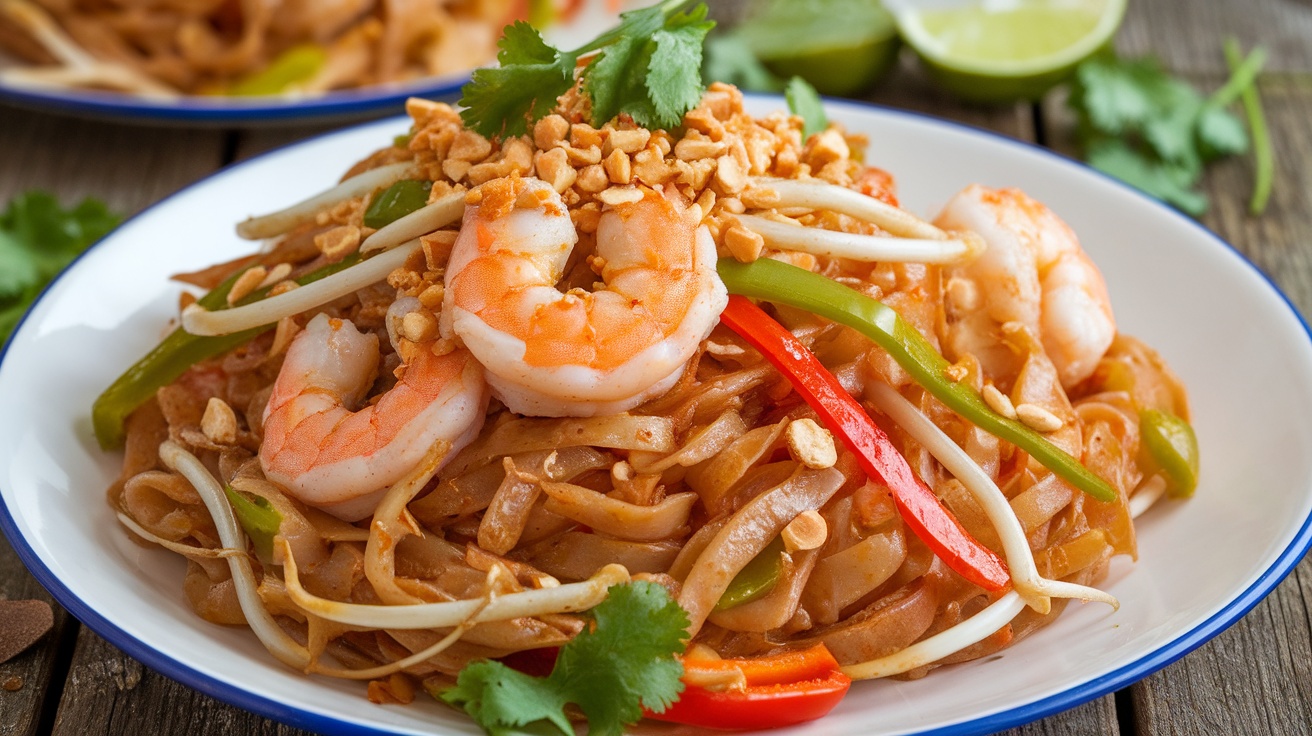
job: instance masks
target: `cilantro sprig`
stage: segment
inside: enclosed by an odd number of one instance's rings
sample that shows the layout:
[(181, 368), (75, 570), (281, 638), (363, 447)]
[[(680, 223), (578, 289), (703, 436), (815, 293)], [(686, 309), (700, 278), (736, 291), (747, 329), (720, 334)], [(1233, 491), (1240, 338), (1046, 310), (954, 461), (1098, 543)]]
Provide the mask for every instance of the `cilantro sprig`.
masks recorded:
[(30, 191), (17, 195), (0, 216), (0, 346), (5, 343), (13, 329), (44, 287), (69, 263), (88, 246), (115, 228), (121, 219), (99, 201), (88, 199), (66, 211), (52, 194), (41, 191)]
[(677, 127), (684, 113), (698, 103), (704, 90), (700, 77), (703, 43), (714, 22), (708, 20), (704, 2), (684, 13), (689, 0), (666, 0), (658, 5), (622, 13), (620, 25), (578, 49), (566, 52), (549, 45), (535, 28), (521, 20), (507, 27), (499, 41), (498, 66), (475, 71), (461, 98), (462, 116), (467, 126), (488, 137), (500, 137), (524, 134), (531, 123), (547, 115), (559, 97), (573, 86), (579, 62), (587, 58), (587, 65), (578, 73), (583, 79), (583, 92), (591, 101), (591, 123), (598, 127), (617, 115), (625, 112), (641, 125), (653, 128)]
[(641, 719), (644, 707), (660, 713), (670, 706), (682, 691), (683, 666), (674, 655), (683, 651), (689, 621), (686, 613), (661, 586), (645, 581), (610, 587), (607, 599), (592, 609), (594, 624), (561, 648), (554, 668), (548, 677), (536, 677), (519, 672), (499, 662), (487, 660), (468, 664), (459, 674), (456, 686), (441, 694), (442, 700), (462, 708), (490, 734), (501, 734), (538, 722), (553, 724), (562, 734), (575, 734), (564, 708), (574, 703), (586, 715), (592, 736), (619, 736), (625, 726)]
[(1204, 97), (1190, 83), (1169, 75), (1153, 57), (1126, 59), (1110, 54), (1095, 56), (1078, 67), (1068, 104), (1077, 113), (1077, 132), (1086, 160), (1093, 166), (1197, 217), (1209, 207), (1207, 197), (1196, 188), (1206, 164), (1216, 159), (1245, 152), (1250, 144), (1242, 122), (1225, 109), (1252, 86), (1265, 58), (1260, 49), (1236, 67), (1228, 82), (1209, 97)]

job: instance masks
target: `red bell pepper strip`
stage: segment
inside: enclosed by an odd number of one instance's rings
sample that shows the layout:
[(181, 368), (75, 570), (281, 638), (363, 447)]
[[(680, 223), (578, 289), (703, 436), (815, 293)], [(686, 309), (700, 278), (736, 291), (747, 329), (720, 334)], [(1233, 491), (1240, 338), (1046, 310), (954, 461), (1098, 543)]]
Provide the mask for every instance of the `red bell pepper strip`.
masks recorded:
[[(646, 712), (648, 718), (714, 729), (765, 729), (789, 726), (823, 717), (839, 703), (849, 688), (852, 681), (840, 671), (838, 663), (822, 644), (806, 650), (792, 651), (768, 657), (714, 660), (683, 657), (686, 687), (678, 700), (662, 713)], [(742, 671), (746, 688), (715, 691), (687, 682), (690, 675), (719, 673), (734, 669)]]
[(862, 470), (888, 487), (899, 512), (909, 528), (955, 571), (970, 582), (990, 591), (1000, 590), (1009, 584), (1010, 578), (1007, 568), (997, 555), (973, 538), (914, 473), (888, 437), (813, 354), (791, 333), (744, 296), (731, 295), (720, 321), (745, 339), (785, 376), (831, 431), (853, 452)]

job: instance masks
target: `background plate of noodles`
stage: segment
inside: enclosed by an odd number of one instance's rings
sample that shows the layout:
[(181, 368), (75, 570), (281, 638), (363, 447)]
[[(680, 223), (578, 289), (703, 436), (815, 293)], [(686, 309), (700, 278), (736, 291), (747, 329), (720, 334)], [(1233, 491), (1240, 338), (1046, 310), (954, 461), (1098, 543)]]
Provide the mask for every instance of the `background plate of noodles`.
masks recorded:
[[(1082, 166), (1023, 143), (916, 115), (849, 104), (830, 104), (831, 117), (870, 137), (869, 161), (895, 174), (906, 207), (928, 215), (966, 183), (1022, 187), (1068, 220), (1106, 276), (1122, 329), (1156, 347), (1189, 386), (1203, 462), (1200, 486), (1191, 501), (1156, 505), (1138, 521), (1139, 561), (1116, 558), (1102, 587), (1122, 601), (1121, 609), (1074, 604), (1055, 622), (994, 657), (939, 669), (921, 680), (860, 682), (830, 716), (796, 731), (833, 734), (905, 733), (939, 729), (954, 733), (988, 732), (1039, 718), (1126, 685), (1175, 660), (1239, 619), (1293, 569), (1312, 538), (1312, 374), (1312, 341), (1301, 318), (1261, 273), (1198, 224)], [(119, 457), (98, 450), (87, 413), (94, 397), (124, 368), (153, 345), (175, 311), (179, 287), (167, 276), (235, 257), (249, 248), (232, 233), (236, 221), (315, 192), (357, 160), (405, 130), (406, 121), (393, 119), (346, 130), (274, 152), (210, 177), (140, 214), (91, 250), (46, 292), (0, 358), (0, 525), (28, 567), (74, 615), (117, 646), (158, 671), (229, 703), (310, 729), (343, 733), (474, 733), (478, 727), (459, 713), (422, 697), (409, 706), (373, 706), (354, 683), (307, 677), (276, 663), (245, 628), (213, 626), (194, 615), (179, 587), (185, 563), (173, 554), (132, 543), (100, 495), (118, 472)], [(748, 107), (758, 115), (784, 106), (781, 98), (753, 98)]]
[(250, 0), (181, 4), (135, 3), (45, 3), (34, 0), (8, 0), (0, 5), (0, 102), (73, 114), (107, 118), (218, 124), (288, 123), (358, 118), (398, 113), (408, 96), (456, 97), (474, 68), (493, 61), (500, 29), (513, 19), (526, 17), (541, 27), (548, 41), (567, 48), (577, 47), (614, 23), (617, 4), (595, 0), (457, 0), (453, 2), (393, 2), (358, 0), (326, 3)]

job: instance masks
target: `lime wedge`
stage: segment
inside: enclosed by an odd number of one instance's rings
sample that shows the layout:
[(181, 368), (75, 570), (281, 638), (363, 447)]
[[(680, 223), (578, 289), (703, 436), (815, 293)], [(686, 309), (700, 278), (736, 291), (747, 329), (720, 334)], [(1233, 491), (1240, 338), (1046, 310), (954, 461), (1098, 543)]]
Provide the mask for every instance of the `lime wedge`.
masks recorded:
[(893, 18), (877, 0), (763, 0), (750, 5), (749, 19), (739, 27), (738, 33), (753, 53), (770, 71), (783, 78), (801, 76), (824, 95), (852, 95), (866, 90), (887, 72), (895, 62), (900, 41)]
[(912, 0), (893, 0), (888, 3), (904, 40), (915, 49), (934, 77), (951, 92), (971, 101), (996, 102), (1037, 98), (1068, 77), (1079, 63), (1109, 44), (1125, 12), (1126, 0), (967, 0), (950, 3), (929, 3)]

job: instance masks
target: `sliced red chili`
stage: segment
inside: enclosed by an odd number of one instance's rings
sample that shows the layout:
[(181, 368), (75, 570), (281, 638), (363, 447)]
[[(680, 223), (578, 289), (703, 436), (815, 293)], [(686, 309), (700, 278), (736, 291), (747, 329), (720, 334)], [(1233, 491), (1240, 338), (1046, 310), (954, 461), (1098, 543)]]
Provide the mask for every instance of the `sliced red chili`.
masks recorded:
[(999, 557), (972, 537), (913, 472), (905, 459), (887, 436), (826, 368), (794, 335), (745, 297), (732, 294), (720, 320), (751, 344), (792, 383), (795, 389), (816, 412), (823, 422), (855, 455), (862, 470), (888, 487), (901, 516), (910, 529), (955, 571), (971, 582), (989, 591), (1003, 589), (1010, 581), (1008, 570)]

